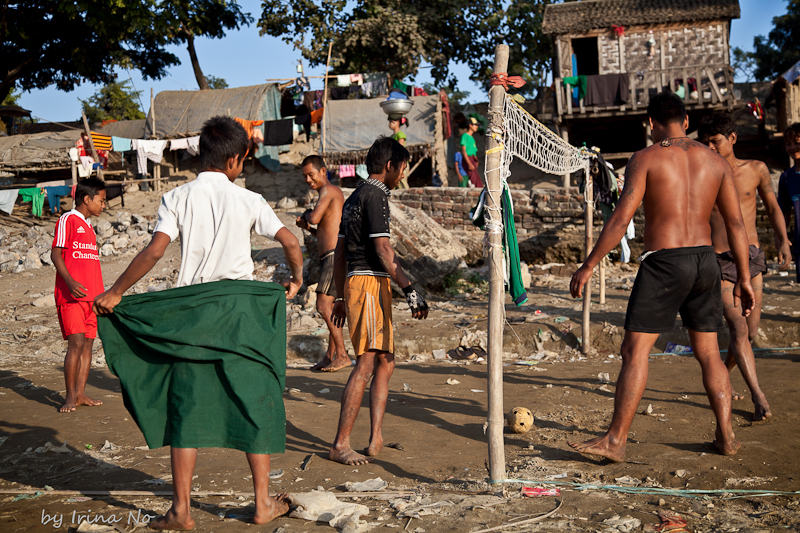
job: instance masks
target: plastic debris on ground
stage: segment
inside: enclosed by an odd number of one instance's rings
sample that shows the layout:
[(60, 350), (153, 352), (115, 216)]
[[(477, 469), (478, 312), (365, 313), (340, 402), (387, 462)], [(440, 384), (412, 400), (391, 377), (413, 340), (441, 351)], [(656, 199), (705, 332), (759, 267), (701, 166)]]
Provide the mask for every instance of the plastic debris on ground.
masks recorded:
[(27, 499), (34, 499), (46, 493), (43, 491), (37, 491), (33, 494), (20, 494), (14, 497), (11, 501), (14, 502)]
[(312, 491), (308, 493), (288, 493), (287, 497), (290, 503), (297, 507), (289, 516), (295, 518), (328, 523), (329, 526), (351, 533), (366, 531), (368, 527), (365, 521), (360, 520), (361, 516), (369, 515), (369, 507), (354, 503), (347, 503), (339, 501), (332, 492), (320, 491)]
[(446, 382), (449, 385), (457, 385), (461, 382), (453, 378), (448, 378)]
[(102, 524), (90, 523), (84, 519), (76, 529), (77, 533), (115, 533), (119, 532), (124, 533), (127, 531), (125, 529), (117, 526), (106, 525)]
[(344, 486), (348, 492), (371, 492), (380, 491), (384, 489), (388, 486), (388, 482), (384, 481), (380, 477), (362, 482), (346, 482)]
[(664, 353), (671, 354), (691, 354), (692, 350), (691, 346), (680, 345), (675, 343), (669, 342), (664, 350)]
[(632, 517), (628, 515), (622, 518), (618, 515), (614, 515), (614, 516), (603, 521), (603, 524), (612, 529), (623, 533), (627, 533), (633, 531), (641, 526), (641, 520)]
[(48, 440), (45, 445), (36, 449), (34, 453), (44, 453), (48, 452), (59, 453), (71, 453), (71, 450), (67, 446), (66, 440), (62, 445), (57, 447), (51, 444)]
[(555, 496), (561, 496), (561, 490), (556, 488), (550, 488), (528, 487), (523, 487), (521, 490), (521, 494), (526, 497), (532, 497)]
[(610, 383), (610, 377), (609, 373), (599, 373), (598, 376), (599, 383), (604, 384)]

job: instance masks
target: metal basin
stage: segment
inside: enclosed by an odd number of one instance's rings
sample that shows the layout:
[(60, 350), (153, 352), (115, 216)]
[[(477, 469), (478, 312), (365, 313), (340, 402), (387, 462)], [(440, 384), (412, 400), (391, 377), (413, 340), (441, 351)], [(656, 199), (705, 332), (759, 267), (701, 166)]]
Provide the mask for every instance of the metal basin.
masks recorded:
[(411, 99), (396, 99), (394, 100), (387, 100), (380, 103), (381, 108), (387, 115), (394, 114), (399, 114), (403, 115), (409, 113), (414, 103)]

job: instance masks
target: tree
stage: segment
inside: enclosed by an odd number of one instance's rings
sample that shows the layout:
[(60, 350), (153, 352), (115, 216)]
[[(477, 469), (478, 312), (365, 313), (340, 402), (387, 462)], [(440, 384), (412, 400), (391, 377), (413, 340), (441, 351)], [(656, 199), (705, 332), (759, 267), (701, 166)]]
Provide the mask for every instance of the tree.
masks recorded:
[(221, 89), (225, 89), (229, 87), (228, 82), (224, 79), (209, 75), (206, 78), (209, 88), (213, 90)]
[(207, 90), (211, 88), (201, 69), (194, 45), (194, 38), (199, 37), (206, 37), (218, 39), (225, 36), (225, 30), (238, 29), (253, 22), (253, 17), (248, 13), (243, 12), (236, 2), (228, 0), (162, 0), (159, 5), (159, 26), (171, 44), (186, 44), (198, 86), (202, 90)]
[(754, 79), (758, 65), (755, 58), (755, 54), (752, 52), (745, 51), (738, 47), (732, 48), (732, 66), (734, 69), (736, 78), (744, 79), (747, 83)]
[(423, 59), (433, 64), (431, 74), (437, 84), (446, 83), (455, 88), (458, 80), (449, 71), (450, 60), (467, 63), (472, 69), (471, 79), (488, 84), (488, 73), (491, 69), (495, 44), (505, 43), (511, 46), (510, 73), (537, 78), (552, 56), (551, 39), (541, 36), (541, 22), (544, 6), (554, 0), (513, 0), (507, 4), (485, 0), (357, 0), (350, 10), (344, 0), (287, 0), (264, 0), (259, 24), (261, 33), (279, 37), (299, 50), (312, 66), (325, 65), (329, 41), (333, 41), (337, 68), (355, 72), (379, 71), (388, 73), (396, 78), (414, 77)]
[(773, 28), (767, 37), (759, 35), (754, 38), (754, 51), (750, 53), (756, 67), (754, 73), (755, 78), (759, 81), (763, 81), (773, 79), (779, 76), (800, 60), (800, 49), (797, 45), (800, 40), (800, 0), (789, 0), (786, 14), (773, 18)]
[(0, 100), (4, 100), (13, 88), (18, 87), (25, 91), (43, 88), (55, 84), (60, 90), (69, 91), (81, 82), (106, 83), (114, 80), (114, 66), (121, 65), (139, 69), (145, 78), (162, 78), (168, 67), (179, 64), (178, 58), (165, 50), (166, 40), (153, 29), (157, 26), (156, 0), (33, 0), (15, 0), (5, 3), (0, 12), (0, 53), (5, 61), (0, 70)]
[(86, 100), (80, 100), (87, 119), (90, 123), (100, 123), (110, 120), (133, 120), (146, 118), (136, 101), (140, 97), (141, 91), (134, 91), (128, 87), (128, 81), (120, 83), (112, 82), (107, 84)]

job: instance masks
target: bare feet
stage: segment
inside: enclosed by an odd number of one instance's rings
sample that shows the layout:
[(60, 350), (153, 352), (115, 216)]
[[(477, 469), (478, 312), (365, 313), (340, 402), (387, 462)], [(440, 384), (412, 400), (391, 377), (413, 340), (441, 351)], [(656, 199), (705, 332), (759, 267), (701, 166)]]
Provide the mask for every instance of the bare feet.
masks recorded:
[(736, 440), (732, 430), (725, 438), (718, 428), (716, 432), (716, 438), (713, 442), (713, 444), (722, 455), (735, 455), (741, 446), (741, 444)]
[(326, 355), (321, 361), (311, 367), (310, 370), (314, 371), (318, 371), (323, 369), (331, 364), (331, 359)]
[(69, 395), (67, 395), (64, 405), (60, 409), (60, 413), (64, 413), (76, 411), (76, 402), (75, 398), (74, 398)]
[(253, 523), (258, 524), (264, 524), (269, 522), (276, 518), (285, 514), (289, 511), (289, 507), (286, 493), (282, 493), (273, 498), (269, 496), (263, 505), (256, 504), (256, 511), (253, 519)]
[(356, 452), (349, 447), (338, 449), (331, 448), (329, 455), (329, 459), (346, 465), (365, 465), (372, 462), (374, 460)]
[(329, 364), (321, 369), (321, 371), (326, 372), (335, 372), (341, 369), (349, 367), (352, 363), (350, 358), (346, 355), (340, 357), (338, 356)]
[(754, 410), (753, 421), (757, 422), (764, 421), (772, 416), (769, 406), (765, 398), (758, 400), (754, 400), (755, 409)]
[(75, 404), (79, 406), (81, 405), (88, 406), (98, 406), (103, 404), (103, 402), (99, 400), (95, 400), (83, 394), (78, 396)]
[(382, 438), (373, 438), (370, 442), (369, 446), (365, 450), (365, 455), (370, 456), (376, 456), (382, 451), (383, 447), (383, 442)]
[(741, 400), (745, 398), (745, 395), (741, 394), (737, 392), (733, 389), (731, 389), (732, 399), (733, 400)]
[(616, 463), (620, 463), (624, 461), (626, 446), (625, 440), (619, 444), (613, 444), (607, 434), (606, 435), (584, 442), (568, 442), (569, 446), (581, 453), (600, 456)]
[(188, 513), (186, 516), (178, 516), (173, 507), (163, 516), (157, 518), (148, 524), (148, 527), (155, 530), (177, 530), (183, 531), (195, 529), (195, 522)]

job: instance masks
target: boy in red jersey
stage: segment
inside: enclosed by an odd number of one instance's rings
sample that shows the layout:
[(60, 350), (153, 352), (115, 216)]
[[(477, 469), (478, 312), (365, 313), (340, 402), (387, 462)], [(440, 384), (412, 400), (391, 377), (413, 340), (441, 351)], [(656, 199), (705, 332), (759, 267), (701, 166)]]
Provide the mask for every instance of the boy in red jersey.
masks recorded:
[(97, 406), (103, 402), (86, 397), (85, 391), (91, 360), (93, 342), (97, 335), (97, 316), (92, 310), (94, 298), (104, 291), (101, 269), (95, 234), (86, 217), (98, 216), (105, 208), (106, 194), (104, 181), (97, 178), (89, 178), (78, 182), (75, 193), (75, 208), (61, 216), (57, 224), (52, 248), (51, 257), (57, 271), (55, 293), (59, 322), (63, 337), (69, 342), (64, 365), (66, 389), (66, 401), (59, 411), (63, 413), (75, 411), (78, 405)]

